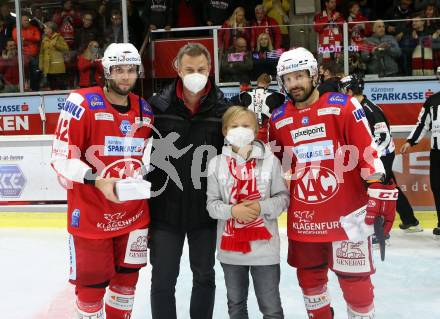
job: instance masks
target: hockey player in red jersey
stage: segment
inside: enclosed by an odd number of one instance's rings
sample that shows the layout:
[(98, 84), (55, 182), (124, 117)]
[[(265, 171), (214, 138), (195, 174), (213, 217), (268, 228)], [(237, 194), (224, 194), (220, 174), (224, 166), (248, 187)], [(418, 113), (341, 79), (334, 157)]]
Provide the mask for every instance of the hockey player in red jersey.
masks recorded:
[[(59, 176), (67, 184), (69, 246), (70, 250), (70, 280), (75, 286), (77, 319), (104, 319), (104, 311), (106, 319), (126, 319), (130, 317), (134, 300), (134, 294), (140, 268), (147, 264), (147, 239), (150, 217), (145, 186), (142, 177), (143, 166), (141, 161), (147, 140), (150, 136), (153, 119), (153, 115), (150, 107), (145, 100), (131, 93), (137, 79), (143, 72), (140, 55), (135, 47), (128, 43), (112, 43), (106, 50), (102, 60), (106, 81), (105, 87), (93, 87), (76, 90), (69, 95), (59, 117), (52, 153), (51, 164)], [(121, 193), (116, 194), (115, 188), (122, 191), (120, 179), (138, 189), (142, 194), (125, 201)], [(103, 301), (107, 286), (108, 290), (105, 305)]]
[(291, 266), (296, 267), (299, 284), (302, 289), (306, 308), (309, 318), (328, 319), (333, 317), (327, 286), (328, 268), (336, 273), (348, 308), (348, 319), (374, 318), (373, 288), (370, 277), (374, 270), (371, 249), (371, 235), (374, 231), (372, 225), (379, 216), (384, 218), (385, 234), (390, 231), (394, 219), (397, 194), (394, 185), (381, 184), (385, 173), (363, 111), (357, 100), (341, 93), (326, 93), (320, 97), (316, 88), (318, 72), (317, 61), (309, 51), (303, 48), (296, 48), (282, 54), (277, 65), (278, 81), (290, 100), (279, 108), (273, 111), (270, 119), (269, 140), (275, 146), (274, 150), (283, 160), (283, 166), (286, 167), (286, 159), (291, 172), (290, 192), (291, 196), (288, 214), (288, 235), (289, 239), (288, 262)]

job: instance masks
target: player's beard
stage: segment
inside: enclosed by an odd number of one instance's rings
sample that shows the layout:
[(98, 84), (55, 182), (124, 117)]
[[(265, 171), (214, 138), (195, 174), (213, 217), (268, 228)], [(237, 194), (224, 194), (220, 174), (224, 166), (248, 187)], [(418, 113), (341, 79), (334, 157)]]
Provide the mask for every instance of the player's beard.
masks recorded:
[[(290, 95), (295, 102), (303, 102), (307, 100), (310, 96), (312, 93), (314, 89), (313, 85), (308, 86), (310, 87), (298, 87), (293, 89), (289, 92), (290, 94)], [(295, 90), (299, 90), (297, 89), (302, 90), (302, 94), (298, 95), (299, 94), (294, 95), (293, 92)]]
[(120, 95), (128, 95), (133, 89), (136, 83), (135, 83), (126, 89), (127, 90), (122, 89), (119, 87), (118, 86), (114, 80), (110, 79), (108, 81), (110, 89), (114, 91), (116, 93)]

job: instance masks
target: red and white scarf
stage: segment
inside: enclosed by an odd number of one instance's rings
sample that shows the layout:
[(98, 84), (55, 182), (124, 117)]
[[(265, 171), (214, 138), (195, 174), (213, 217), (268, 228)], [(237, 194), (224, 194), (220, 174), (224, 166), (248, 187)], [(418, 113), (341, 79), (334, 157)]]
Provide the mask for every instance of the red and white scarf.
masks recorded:
[[(251, 251), (250, 241), (259, 240), (269, 240), (272, 236), (264, 225), (264, 221), (261, 217), (257, 217), (254, 221), (247, 223), (243, 223), (233, 218), (228, 219), (225, 225), (225, 229), (222, 235), (220, 248), (229, 251), (236, 251), (246, 253)], [(262, 198), (258, 190), (255, 175), (256, 158), (237, 165), (236, 158), (227, 157), (229, 171), (235, 180), (231, 190), (231, 195), (230, 204), (237, 204), (247, 200), (256, 200)]]

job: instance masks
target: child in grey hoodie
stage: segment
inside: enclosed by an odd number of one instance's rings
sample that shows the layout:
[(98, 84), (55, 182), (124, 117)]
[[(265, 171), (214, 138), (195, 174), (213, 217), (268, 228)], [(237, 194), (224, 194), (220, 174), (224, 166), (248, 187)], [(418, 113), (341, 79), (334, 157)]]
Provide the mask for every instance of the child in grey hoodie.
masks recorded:
[(253, 280), (255, 292), (260, 310), (265, 318), (284, 318), (279, 292), (280, 270), (280, 243), (277, 220), (278, 216), (287, 209), (289, 201), (289, 193), (282, 175), (280, 162), (264, 144), (254, 139), (258, 129), (256, 115), (249, 109), (233, 105), (223, 115), (223, 133), (229, 145), (223, 147), (222, 154), (217, 156), (210, 161), (208, 170), (207, 209), (211, 217), (218, 220), (217, 239), (218, 258), (224, 271), (230, 319), (247, 318), (247, 301), (249, 282), (249, 271)]

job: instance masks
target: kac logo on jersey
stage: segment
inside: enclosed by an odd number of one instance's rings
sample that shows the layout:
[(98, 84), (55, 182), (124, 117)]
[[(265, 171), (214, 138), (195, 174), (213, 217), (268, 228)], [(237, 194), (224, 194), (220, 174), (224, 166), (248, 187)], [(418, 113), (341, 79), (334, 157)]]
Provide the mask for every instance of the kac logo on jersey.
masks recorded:
[(132, 129), (132, 127), (131, 123), (127, 120), (122, 120), (119, 127), (121, 132), (121, 133), (125, 135), (125, 136), (130, 133), (131, 133)]
[(85, 95), (89, 105), (90, 110), (105, 109), (105, 104), (103, 98), (98, 94), (94, 93), (90, 93)]
[(339, 93), (331, 93), (329, 97), (327, 102), (329, 103), (327, 104), (340, 105), (345, 105), (347, 101), (347, 96)]
[(302, 125), (304, 125), (304, 126), (309, 124), (309, 118), (308, 116), (304, 116), (301, 120)]
[(363, 109), (357, 109), (353, 111), (353, 114), (356, 120), (356, 122), (363, 120), (361, 119), (365, 117), (365, 113)]
[(295, 181), (293, 189), (294, 190), (293, 194), (294, 198), (302, 202), (310, 204), (316, 204), (324, 202), (330, 199), (337, 193), (339, 186), (337, 178), (334, 172), (325, 167), (311, 166), (302, 168), (295, 172)]

